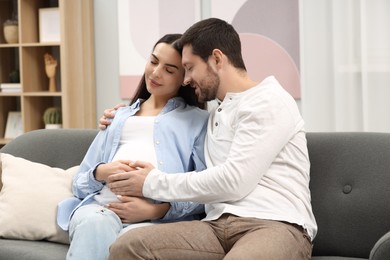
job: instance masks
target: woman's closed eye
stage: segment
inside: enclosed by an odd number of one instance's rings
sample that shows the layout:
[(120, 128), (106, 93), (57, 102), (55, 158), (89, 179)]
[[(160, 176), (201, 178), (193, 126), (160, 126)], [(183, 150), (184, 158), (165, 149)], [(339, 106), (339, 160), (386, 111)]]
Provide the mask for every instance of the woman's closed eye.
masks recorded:
[(169, 74), (173, 74), (174, 73), (174, 69), (173, 69), (169, 67), (167, 67), (166, 70)]

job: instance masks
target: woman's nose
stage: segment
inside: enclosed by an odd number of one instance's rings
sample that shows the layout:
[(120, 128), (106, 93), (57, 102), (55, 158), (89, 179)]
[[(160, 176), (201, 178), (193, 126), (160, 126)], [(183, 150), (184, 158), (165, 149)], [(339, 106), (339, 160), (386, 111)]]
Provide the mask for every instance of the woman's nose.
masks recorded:
[(153, 75), (158, 78), (159, 78), (161, 74), (161, 70), (160, 66), (156, 66), (153, 71)]

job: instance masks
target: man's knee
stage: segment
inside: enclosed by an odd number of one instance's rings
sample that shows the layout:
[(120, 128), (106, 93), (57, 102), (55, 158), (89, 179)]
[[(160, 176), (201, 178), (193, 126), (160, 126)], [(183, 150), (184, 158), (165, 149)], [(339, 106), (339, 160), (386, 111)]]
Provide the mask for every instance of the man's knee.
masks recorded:
[[(133, 229), (131, 232), (127, 232), (126, 234), (121, 236), (115, 241), (111, 244), (109, 251), (109, 259), (112, 260), (130, 259), (134, 259), (136, 258), (132, 256), (134, 252), (135, 251), (131, 249), (138, 247), (136, 243), (140, 243), (140, 239), (134, 239), (135, 236), (127, 235), (134, 232)], [(139, 251), (143, 253), (143, 250)]]

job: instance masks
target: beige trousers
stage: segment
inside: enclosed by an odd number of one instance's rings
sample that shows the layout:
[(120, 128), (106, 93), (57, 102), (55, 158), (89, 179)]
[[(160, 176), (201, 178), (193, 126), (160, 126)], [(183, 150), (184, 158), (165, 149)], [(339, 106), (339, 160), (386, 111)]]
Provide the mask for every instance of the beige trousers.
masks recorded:
[(283, 222), (239, 217), (229, 214), (224, 214), (216, 221), (189, 221), (166, 224), (162, 224), (130, 230), (121, 236), (110, 248), (110, 260), (149, 259), (183, 260), (196, 259), (208, 260), (221, 259), (231, 260), (240, 259), (247, 260), (254, 259), (277, 260), (294, 260), (311, 259), (312, 244), (307, 233), (299, 226)]

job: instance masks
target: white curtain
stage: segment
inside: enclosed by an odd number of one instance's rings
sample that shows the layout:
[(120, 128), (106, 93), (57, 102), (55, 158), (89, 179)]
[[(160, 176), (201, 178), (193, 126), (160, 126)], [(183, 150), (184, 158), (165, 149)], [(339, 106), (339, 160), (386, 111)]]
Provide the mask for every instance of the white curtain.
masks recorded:
[(306, 122), (306, 130), (311, 131), (365, 131), (390, 132), (390, 28), (390, 0), (300, 0), (300, 31), (302, 90), (301, 109)]

